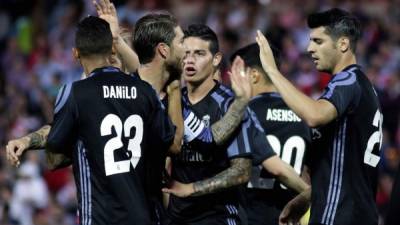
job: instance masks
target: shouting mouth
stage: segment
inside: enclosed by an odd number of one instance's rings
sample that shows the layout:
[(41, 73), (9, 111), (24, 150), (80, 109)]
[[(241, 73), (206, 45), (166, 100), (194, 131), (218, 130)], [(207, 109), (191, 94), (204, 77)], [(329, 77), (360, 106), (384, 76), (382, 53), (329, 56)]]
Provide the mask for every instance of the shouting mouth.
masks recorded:
[(197, 71), (195, 68), (196, 67), (190, 66), (186, 66), (184, 69), (186, 75), (191, 76), (195, 75)]

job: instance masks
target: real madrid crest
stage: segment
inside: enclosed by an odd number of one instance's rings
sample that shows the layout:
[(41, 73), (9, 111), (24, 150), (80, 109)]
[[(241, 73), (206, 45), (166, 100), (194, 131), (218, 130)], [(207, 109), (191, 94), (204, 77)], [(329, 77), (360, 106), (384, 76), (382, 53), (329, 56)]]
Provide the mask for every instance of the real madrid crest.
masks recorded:
[(210, 123), (210, 117), (207, 113), (207, 115), (204, 115), (202, 118), (202, 122), (204, 123), (205, 127), (209, 127)]

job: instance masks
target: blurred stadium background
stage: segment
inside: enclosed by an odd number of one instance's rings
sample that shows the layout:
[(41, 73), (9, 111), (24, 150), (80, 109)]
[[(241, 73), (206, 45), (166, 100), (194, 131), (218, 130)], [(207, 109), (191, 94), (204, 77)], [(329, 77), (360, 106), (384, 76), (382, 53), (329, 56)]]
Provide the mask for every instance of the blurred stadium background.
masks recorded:
[[(90, 0), (0, 0), (0, 224), (10, 224), (71, 225), (76, 223), (76, 211), (75, 188), (70, 168), (51, 173), (46, 169), (43, 154), (27, 154), (21, 166), (17, 169), (13, 168), (6, 162), (5, 147), (8, 140), (22, 136), (51, 121), (53, 103), (59, 87), (65, 82), (79, 79), (82, 72), (79, 65), (72, 60), (71, 51), (74, 40), (74, 26), (83, 16), (96, 14)], [(387, 207), (394, 176), (400, 157), (400, 131), (399, 127), (400, 103), (400, 0), (342, 1), (336, 0), (219, 0), (122, 0), (114, 2), (117, 7), (121, 25), (132, 27), (138, 18), (150, 11), (163, 9), (172, 12), (180, 21), (183, 28), (192, 23), (206, 23), (214, 29), (219, 36), (221, 48), (226, 57), (221, 69), (224, 82), (228, 81), (226, 70), (228, 66), (227, 59), (235, 49), (254, 41), (256, 30), (260, 29), (266, 34), (268, 39), (282, 51), (283, 61), (280, 69), (293, 83), (310, 96), (317, 97), (331, 76), (316, 71), (310, 58), (305, 51), (308, 41), (308, 29), (306, 25), (306, 17), (309, 13), (331, 7), (339, 7), (351, 11), (361, 19), (363, 27), (363, 34), (358, 46), (358, 62), (374, 85), (379, 95), (384, 116), (384, 141), (382, 147), (377, 200), (382, 224)]]

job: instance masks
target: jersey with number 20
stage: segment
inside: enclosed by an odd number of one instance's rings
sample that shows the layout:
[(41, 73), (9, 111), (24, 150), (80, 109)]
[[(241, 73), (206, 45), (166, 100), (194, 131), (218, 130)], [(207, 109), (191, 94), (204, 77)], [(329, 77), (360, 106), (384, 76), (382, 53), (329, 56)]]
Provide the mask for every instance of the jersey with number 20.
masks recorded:
[[(299, 175), (302, 170), (304, 157), (311, 143), (311, 137), (310, 128), (291, 110), (287, 106), (280, 95), (275, 92), (266, 92), (253, 97), (249, 104), (249, 108), (253, 111), (256, 117), (264, 130), (267, 139), (272, 148), (283, 161), (292, 166)], [(294, 191), (290, 190), (282, 184), (262, 167), (262, 165), (253, 165), (251, 178), (243, 194), (243, 200), (246, 204), (245, 208), (247, 212), (248, 216), (249, 225), (256, 224), (278, 224), (280, 212), (283, 208), (295, 195)]]

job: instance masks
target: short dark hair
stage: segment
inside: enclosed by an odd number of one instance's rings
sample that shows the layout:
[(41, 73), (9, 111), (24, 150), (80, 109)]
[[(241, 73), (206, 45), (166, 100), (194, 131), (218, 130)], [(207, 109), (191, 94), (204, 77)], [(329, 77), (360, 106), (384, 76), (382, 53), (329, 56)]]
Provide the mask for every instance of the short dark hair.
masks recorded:
[(341, 9), (334, 8), (329, 10), (309, 15), (307, 21), (308, 25), (311, 29), (320, 27), (322, 26), (326, 28), (325, 32), (334, 40), (342, 36), (348, 37), (350, 41), (350, 48), (354, 54), (356, 50), (356, 45), (361, 36), (361, 26), (360, 22), (356, 17), (349, 13)]
[(113, 39), (109, 24), (104, 20), (100, 18), (92, 16), (88, 16), (82, 20), (78, 23), (75, 38), (75, 46), (78, 50), (80, 55), (82, 56), (103, 55), (107, 55), (112, 53), (112, 47)]
[(167, 13), (152, 13), (147, 15), (146, 15), (138, 20), (135, 26), (134, 32), (133, 43), (133, 47), (138, 55), (139, 60), (141, 64), (145, 64), (151, 62), (155, 55), (155, 47), (160, 43), (165, 43), (170, 46), (172, 42), (175, 37), (175, 29), (178, 25), (177, 20), (171, 15)]
[(207, 25), (201, 24), (193, 24), (188, 27), (188, 29), (184, 31), (185, 35), (184, 38), (193, 37), (199, 38), (202, 40), (209, 42), (209, 48), (210, 52), (214, 55), (219, 52), (219, 47), (218, 38), (214, 31), (209, 27)]
[[(251, 44), (237, 50), (236, 52), (232, 54), (230, 58), (230, 61), (232, 64), (237, 55), (238, 56), (242, 58), (244, 62), (246, 67), (254, 68), (263, 73), (264, 77), (267, 82), (271, 83), (270, 79), (264, 70), (259, 56), (260, 50), (258, 44), (254, 43)], [(270, 45), (272, 51), (274, 56), (275, 61), (278, 67), (279, 68), (281, 60), (280, 61), (281, 55), (280, 51), (276, 48), (274, 46)]]

